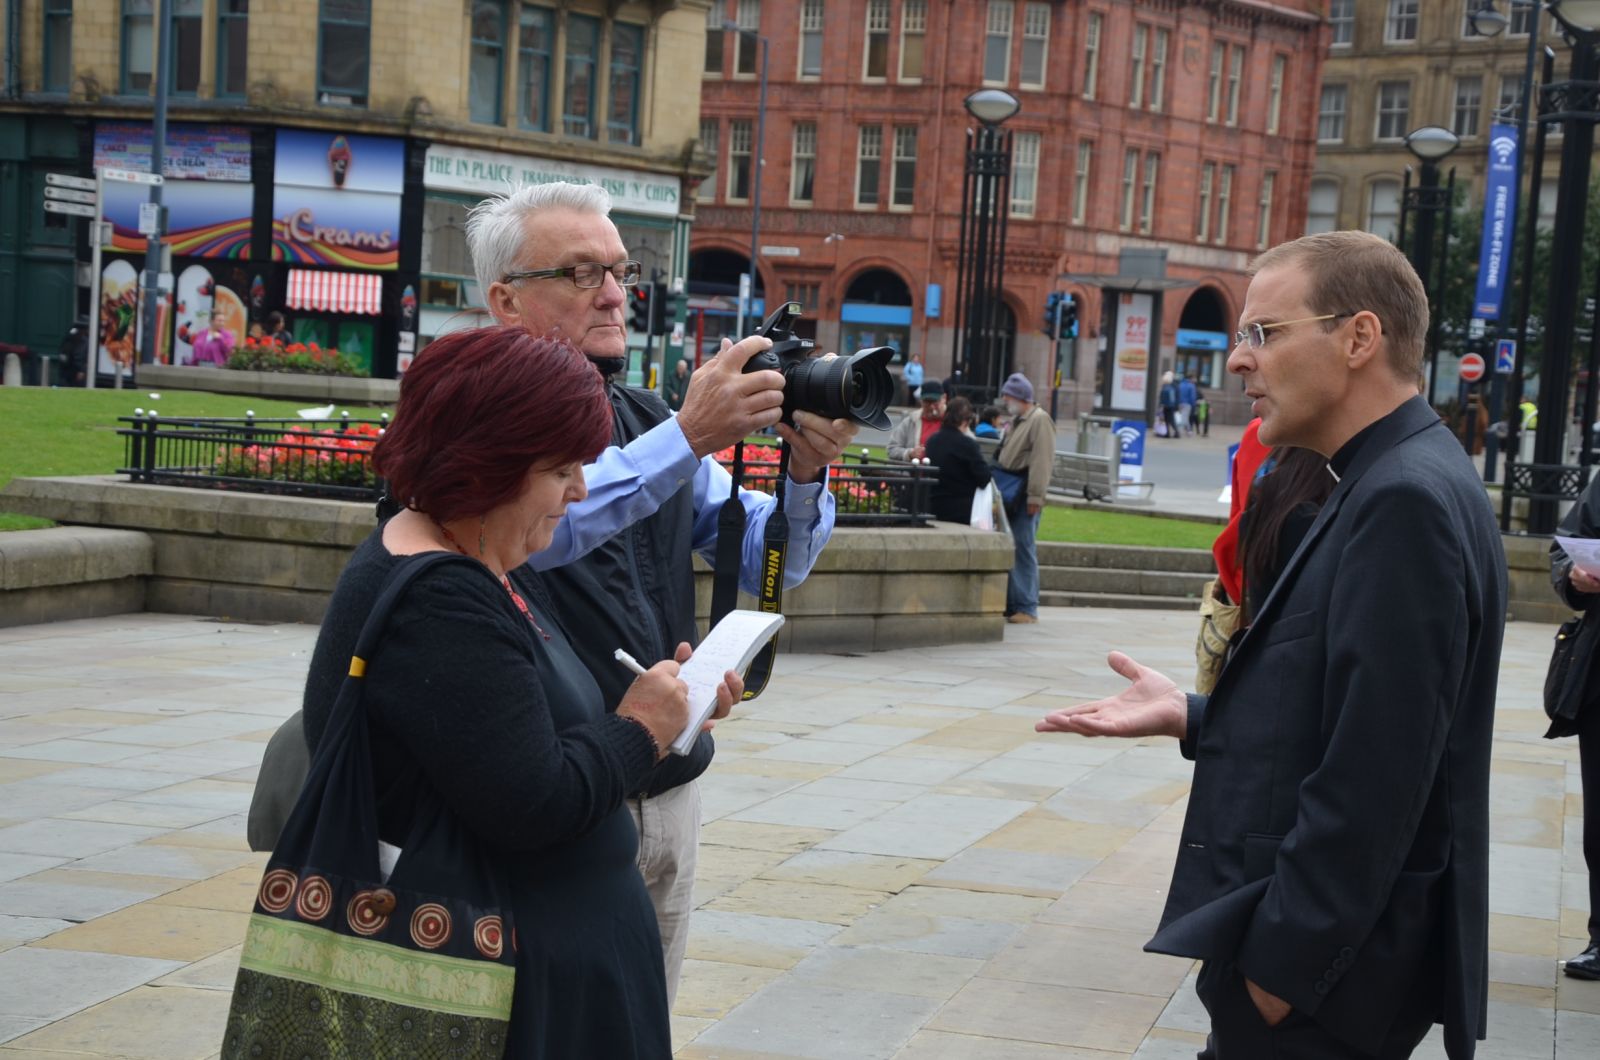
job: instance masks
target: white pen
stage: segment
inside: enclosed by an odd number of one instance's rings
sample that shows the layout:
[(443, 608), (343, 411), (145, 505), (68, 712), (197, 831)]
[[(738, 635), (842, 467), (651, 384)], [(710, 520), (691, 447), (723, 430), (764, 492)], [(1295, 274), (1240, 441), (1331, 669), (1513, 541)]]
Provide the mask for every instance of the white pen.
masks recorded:
[(622, 648), (617, 648), (614, 653), (616, 660), (637, 675), (643, 676), (648, 672), (638, 661)]

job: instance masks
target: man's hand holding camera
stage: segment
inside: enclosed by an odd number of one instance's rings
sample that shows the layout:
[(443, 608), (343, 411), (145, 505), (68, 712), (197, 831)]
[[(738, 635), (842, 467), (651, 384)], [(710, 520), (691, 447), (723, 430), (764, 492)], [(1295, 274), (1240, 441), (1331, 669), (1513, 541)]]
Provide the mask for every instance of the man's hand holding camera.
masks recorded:
[(772, 339), (754, 335), (736, 344), (724, 338), (720, 352), (691, 374), (683, 406), (676, 420), (696, 458), (704, 458), (740, 441), (755, 432), (778, 423), (782, 414), (784, 378), (780, 372), (773, 370), (746, 372), (745, 367), (752, 356), (772, 348)]

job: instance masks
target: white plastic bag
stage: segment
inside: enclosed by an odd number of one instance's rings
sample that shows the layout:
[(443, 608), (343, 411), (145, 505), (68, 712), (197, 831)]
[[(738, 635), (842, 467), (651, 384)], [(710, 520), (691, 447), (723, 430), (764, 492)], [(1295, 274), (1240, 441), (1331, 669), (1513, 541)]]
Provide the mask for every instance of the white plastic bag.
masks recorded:
[(970, 519), (970, 525), (975, 528), (988, 531), (994, 530), (994, 506), (995, 492), (992, 482), (976, 490), (973, 496)]

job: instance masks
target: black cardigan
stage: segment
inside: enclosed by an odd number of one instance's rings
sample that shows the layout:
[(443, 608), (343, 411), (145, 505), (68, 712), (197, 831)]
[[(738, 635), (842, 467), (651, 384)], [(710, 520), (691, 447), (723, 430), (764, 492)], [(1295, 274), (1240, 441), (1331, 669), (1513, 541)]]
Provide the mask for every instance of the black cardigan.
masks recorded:
[(940, 471), (930, 494), (931, 509), (936, 519), (964, 524), (970, 523), (973, 494), (991, 481), (990, 469), (975, 440), (952, 427), (943, 426), (928, 439), (925, 454)]

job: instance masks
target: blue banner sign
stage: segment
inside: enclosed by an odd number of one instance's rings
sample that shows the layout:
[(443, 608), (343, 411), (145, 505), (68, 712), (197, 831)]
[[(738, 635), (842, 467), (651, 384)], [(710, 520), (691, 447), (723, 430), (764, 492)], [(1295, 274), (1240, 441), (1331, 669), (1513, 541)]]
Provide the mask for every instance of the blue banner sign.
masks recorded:
[(1491, 126), (1479, 266), (1473, 316), (1486, 320), (1496, 320), (1500, 317), (1504, 290), (1509, 271), (1506, 249), (1515, 221), (1519, 166), (1519, 148), (1516, 126), (1496, 123)]

